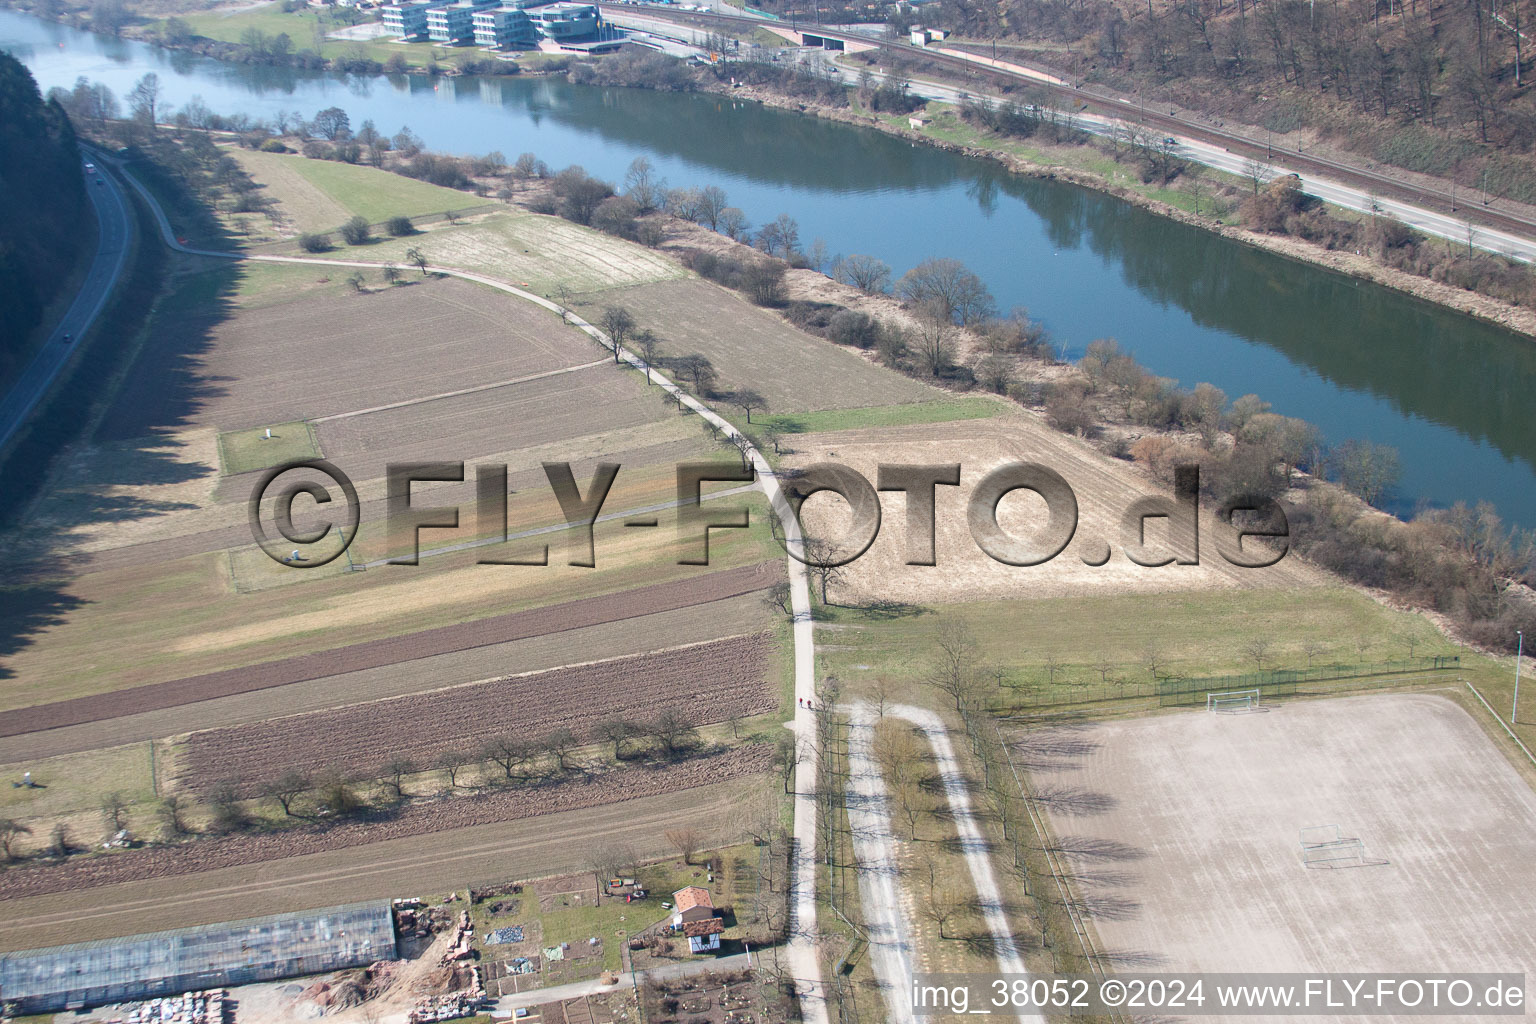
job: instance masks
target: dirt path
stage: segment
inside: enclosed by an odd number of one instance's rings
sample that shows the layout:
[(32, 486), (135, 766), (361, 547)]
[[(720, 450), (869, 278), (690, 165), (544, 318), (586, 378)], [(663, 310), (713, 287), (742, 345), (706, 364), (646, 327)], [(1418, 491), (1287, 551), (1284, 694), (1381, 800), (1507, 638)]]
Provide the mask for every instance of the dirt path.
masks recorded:
[[(871, 950), (876, 949), (874, 934), (887, 935), (886, 957), (902, 962), (898, 977), (881, 976), (893, 1021), (910, 1019), (910, 1012), (911, 940), (901, 943), (900, 937), (910, 933), (900, 913), (894, 882), (896, 876), (891, 819), (886, 802), (886, 784), (878, 769), (870, 763), (869, 746), (874, 724), (871, 708), (861, 703), (847, 709), (856, 727), (850, 729), (849, 756), (867, 828), (854, 827), (854, 797), (850, 795), (850, 821), (860, 862), (860, 884), (866, 916), (877, 914), (877, 925), (871, 929)], [(1027, 977), (1027, 971), (1015, 943), (991, 865), (988, 846), (976, 824), (964, 778), (943, 720), (932, 710), (907, 705), (891, 705), (885, 714), (911, 722), (924, 734), (930, 744), (982, 913), (994, 940), (998, 972)], [(867, 877), (876, 882), (881, 878), (892, 879), (889, 894), (876, 883), (866, 896), (865, 883)], [(1020, 1013), (1016, 1019), (1027, 1024), (1045, 1024), (1044, 1015)], [(884, 969), (897, 972), (888, 959)], [(898, 989), (890, 987), (895, 980), (904, 982)], [(881, 957), (874, 960), (879, 977)]]
[(869, 943), (872, 966), (886, 1003), (888, 1020), (896, 1024), (911, 1024), (915, 1020), (908, 994), (911, 990), (914, 946), (900, 897), (899, 872), (885, 783), (871, 749), (878, 718), (870, 704), (861, 701), (850, 705), (848, 741), (849, 778), (846, 799), (849, 827), (858, 864), (858, 880), (863, 919)]

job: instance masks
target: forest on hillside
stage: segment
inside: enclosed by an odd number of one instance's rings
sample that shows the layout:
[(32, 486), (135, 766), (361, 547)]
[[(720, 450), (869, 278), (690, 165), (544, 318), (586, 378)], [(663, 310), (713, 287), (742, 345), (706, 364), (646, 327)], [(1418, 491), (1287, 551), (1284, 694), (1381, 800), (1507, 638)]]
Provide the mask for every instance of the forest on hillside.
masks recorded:
[(11, 377), (29, 350), (29, 340), (47, 306), (67, 283), (78, 256), (91, 237), (89, 204), (75, 134), (67, 115), (57, 103), (44, 100), (30, 72), (12, 56), (0, 52), (0, 178), (0, 353), (0, 377)]
[(1455, 179), (1472, 191), (1523, 202), (1536, 202), (1536, 97), (1532, 90), (1532, 0), (1012, 0), (983, 4), (960, 0), (941, 0), (904, 11), (901, 17), (950, 28), (966, 38), (1013, 42), (1038, 60), (1072, 72), (1078, 78), (1284, 133), (1304, 129), (1369, 158), (1408, 169)]

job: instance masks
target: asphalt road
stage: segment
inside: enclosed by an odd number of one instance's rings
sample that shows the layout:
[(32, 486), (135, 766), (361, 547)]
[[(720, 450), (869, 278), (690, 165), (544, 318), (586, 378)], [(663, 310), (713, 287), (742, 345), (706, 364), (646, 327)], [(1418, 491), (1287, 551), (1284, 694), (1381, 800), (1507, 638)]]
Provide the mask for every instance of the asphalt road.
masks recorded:
[(47, 394), (83, 336), (99, 316), (122, 275), (126, 262), (132, 225), (129, 209), (118, 183), (104, 168), (103, 162), (93, 153), (86, 153), (98, 168), (94, 174), (87, 174), (87, 189), (99, 226), (97, 249), (86, 277), (64, 317), (9, 392), (0, 401), (0, 449), (8, 444)]

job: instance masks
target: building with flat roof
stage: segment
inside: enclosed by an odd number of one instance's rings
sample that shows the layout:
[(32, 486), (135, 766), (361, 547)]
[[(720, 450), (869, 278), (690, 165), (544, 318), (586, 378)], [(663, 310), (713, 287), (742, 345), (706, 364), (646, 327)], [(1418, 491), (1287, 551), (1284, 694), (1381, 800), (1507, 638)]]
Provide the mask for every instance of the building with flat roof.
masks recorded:
[(0, 954), (0, 1000), (25, 1015), (51, 1013), (345, 969), (397, 957), (397, 943), (390, 901), (382, 900), (107, 940)]
[(476, 11), (499, 7), (499, 0), (457, 0), (453, 2), (436, 6), (429, 9), (426, 14), (428, 37), (431, 41), (455, 44), (468, 44), (474, 41), (473, 15)]
[(477, 10), (472, 17), (474, 40), (477, 46), (495, 49), (506, 49), (535, 46), (537, 39), (537, 32), (531, 19), (525, 9), (503, 6)]
[(427, 11), (445, 0), (405, 0), (405, 2), (388, 5), (383, 8), (382, 15), (383, 24), (398, 38), (409, 41), (425, 41), (428, 37)]

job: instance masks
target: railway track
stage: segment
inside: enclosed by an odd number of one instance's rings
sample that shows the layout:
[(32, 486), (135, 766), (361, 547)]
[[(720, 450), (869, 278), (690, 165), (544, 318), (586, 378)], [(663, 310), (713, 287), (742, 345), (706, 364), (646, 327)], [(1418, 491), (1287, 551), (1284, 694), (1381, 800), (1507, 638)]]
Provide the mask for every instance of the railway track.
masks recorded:
[[(1067, 106), (1149, 126), (1222, 148), (1237, 155), (1270, 163), (1277, 161), (1298, 172), (1323, 177), (1386, 198), (1400, 200), (1485, 227), (1536, 238), (1536, 219), (1474, 202), (1460, 202), (1448, 191), (1414, 185), (1382, 172), (1290, 150), (1275, 149), (1254, 139), (1186, 118), (1158, 113), (1141, 102), (1103, 94), (1097, 90), (1057, 85), (931, 49), (821, 26), (797, 27), (793, 29), (844, 42), (874, 43), (881, 51), (962, 71), (971, 79), (1013, 89), (1022, 84), (1041, 91)], [(758, 18), (602, 3), (606, 12), (633, 14), (705, 28), (733, 28), (775, 24)]]

